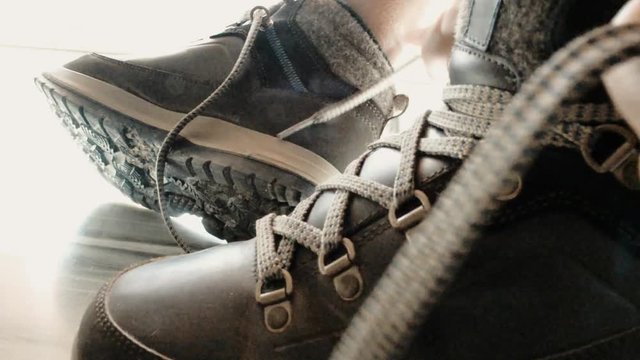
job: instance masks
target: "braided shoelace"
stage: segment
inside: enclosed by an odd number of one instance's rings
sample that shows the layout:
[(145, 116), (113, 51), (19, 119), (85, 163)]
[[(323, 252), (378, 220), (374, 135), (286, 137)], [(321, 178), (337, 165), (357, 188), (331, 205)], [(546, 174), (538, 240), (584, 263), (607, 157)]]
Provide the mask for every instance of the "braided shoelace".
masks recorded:
[[(429, 313), (471, 249), (479, 225), (485, 213), (495, 208), (497, 195), (511, 174), (522, 175), (542, 146), (559, 143), (571, 144), (589, 130), (576, 127), (584, 109), (570, 110), (568, 114), (570, 121), (557, 115), (560, 105), (569, 98), (576, 98), (579, 92), (598, 82), (603, 71), (640, 53), (640, 26), (611, 27), (607, 26), (593, 31), (573, 41), (534, 73), (532, 77), (512, 100), (502, 117), (489, 131), (480, 123), (471, 122), (464, 126), (474, 124), (473, 128), (486, 133), (485, 139), (474, 149), (474, 154), (468, 158), (424, 221), (405, 232), (408, 240), (399, 251), (371, 294), (360, 309), (332, 354), (332, 359), (394, 359), (405, 346), (416, 328)], [(600, 114), (609, 110), (599, 107), (590, 107), (589, 112)]]
[[(225, 79), (207, 98), (182, 118), (166, 136), (158, 152), (156, 163), (156, 191), (160, 212), (167, 229), (178, 245), (187, 253), (193, 251), (177, 232), (168, 213), (167, 196), (165, 192), (165, 174), (167, 159), (173, 145), (182, 131), (194, 120), (199, 116), (215, 101), (225, 94), (233, 83), (239, 78), (250, 57), (260, 30), (271, 31), (270, 14), (278, 9), (284, 4), (291, 4), (296, 0), (286, 0), (281, 4), (276, 4), (270, 9), (260, 6), (253, 8), (243, 19), (231, 26), (240, 26), (250, 22), (250, 27), (246, 35), (245, 42), (237, 59), (232, 69)], [(393, 85), (398, 74), (421, 58), (416, 55), (394, 73), (367, 89), (343, 100), (328, 106), (322, 109), (307, 119), (303, 120), (278, 134), (279, 138), (284, 139), (310, 126), (331, 121), (378, 95)]]
[[(295, 244), (303, 246), (321, 257), (330, 252), (343, 242), (344, 223), (350, 197), (356, 195), (376, 203), (393, 213), (416, 194), (414, 182), (416, 163), (419, 156), (444, 156), (459, 160), (466, 159), (479, 140), (485, 136), (494, 122), (498, 120), (513, 96), (509, 92), (482, 86), (449, 86), (445, 89), (443, 99), (450, 110), (429, 112), (415, 122), (411, 128), (403, 133), (382, 139), (369, 145), (369, 151), (350, 164), (343, 174), (317, 187), (315, 193), (298, 205), (290, 216), (267, 215), (256, 223), (257, 269), (259, 281), (264, 282), (280, 278), (283, 270), (287, 270), (291, 263)], [(562, 107), (555, 113), (560, 122), (541, 137), (540, 143), (549, 146), (578, 148), (598, 124), (623, 121), (609, 104), (576, 104)], [(400, 163), (393, 188), (357, 176), (370, 152), (383, 147), (401, 151)], [(304, 218), (320, 194), (326, 191), (335, 191), (335, 196), (327, 214), (323, 228), (319, 229), (305, 222)], [(449, 136), (436, 138), (421, 138), (427, 125), (440, 129)]]
[(170, 216), (168, 212), (168, 208), (165, 191), (165, 172), (168, 155), (179, 135), (186, 126), (200, 115), (215, 101), (227, 92), (231, 85), (242, 73), (249, 59), (260, 29), (263, 24), (267, 21), (269, 14), (268, 9), (261, 7), (256, 7), (250, 13), (251, 24), (246, 36), (245, 42), (237, 59), (232, 69), (225, 79), (208, 97), (181, 119), (167, 135), (164, 140), (157, 155), (156, 164), (156, 193), (158, 200), (160, 212), (164, 222), (169, 232), (176, 242), (184, 251), (188, 253), (192, 251), (189, 245), (183, 240), (174, 227)]
[[(394, 261), (352, 322), (333, 354), (335, 359), (386, 359), (394, 355), (429, 311), (471, 247), (475, 229), (485, 211), (493, 208), (503, 186), (511, 181), (513, 174), (521, 175), (539, 147), (548, 146), (577, 148), (592, 133), (595, 125), (622, 121), (609, 104), (585, 104), (561, 106), (561, 102), (568, 97), (576, 98), (575, 90), (588, 87), (606, 67), (640, 53), (640, 33), (637, 27), (603, 28), (575, 41), (538, 71), (515, 98), (511, 93), (481, 86), (451, 86), (444, 90), (444, 98), (449, 110), (431, 112), (416, 121), (411, 130), (373, 143), (367, 152), (349, 165), (344, 174), (318, 187), (313, 195), (299, 204), (290, 216), (269, 215), (257, 222), (256, 256), (259, 284), (278, 278), (290, 267), (296, 245), (303, 246), (321, 257), (342, 242), (345, 214), (352, 194), (371, 200), (391, 212), (413, 196), (415, 167), (419, 155), (443, 156), (463, 160), (474, 150), (475, 154), (464, 165), (430, 212), (428, 218), (405, 232), (409, 240), (396, 255)], [(225, 81), (204, 101), (181, 120), (163, 142), (156, 165), (157, 193), (162, 216), (171, 234), (186, 252), (191, 250), (176, 232), (167, 213), (163, 181), (167, 156), (179, 133), (208, 106), (226, 91), (230, 83), (237, 78), (249, 56), (258, 32), (268, 15), (264, 8), (256, 8), (252, 13), (251, 25), (239, 58)], [(401, 151), (400, 165), (393, 188), (357, 176), (369, 153), (383, 146)], [(281, 137), (300, 128), (327, 121), (357, 106), (392, 84), (392, 76), (369, 89), (335, 105), (283, 133)], [(323, 191), (336, 191), (322, 230), (308, 224), (303, 220)], [(440, 138), (421, 138), (427, 125), (442, 129), (447, 136)]]

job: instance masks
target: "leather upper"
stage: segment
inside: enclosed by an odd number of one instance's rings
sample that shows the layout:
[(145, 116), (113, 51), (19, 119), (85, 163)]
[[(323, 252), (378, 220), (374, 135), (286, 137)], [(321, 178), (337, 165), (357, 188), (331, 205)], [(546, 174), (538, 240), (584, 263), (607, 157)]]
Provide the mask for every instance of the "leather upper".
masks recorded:
[(456, 44), (452, 50), (449, 63), (450, 79), (451, 85), (475, 85), (488, 86), (507, 91), (515, 92), (520, 86), (522, 80), (513, 66), (507, 61), (503, 59), (477, 50), (462, 44)]
[[(240, 77), (232, 83), (227, 93), (207, 108), (203, 115), (215, 117), (267, 134), (274, 135), (307, 118), (328, 104), (344, 98), (358, 90), (333, 74), (311, 42), (303, 35), (294, 19), (301, 2), (283, 6), (272, 16), (274, 29), (296, 71), (308, 91), (302, 92), (294, 90), (284, 74), (282, 66), (267, 38), (264, 30), (260, 32), (249, 60)], [(91, 53), (65, 65), (69, 69), (109, 83), (159, 106), (172, 111), (187, 113), (207, 97), (220, 85), (232, 68), (244, 43), (244, 37), (249, 25), (241, 25), (195, 44), (177, 53), (154, 57), (130, 58), (113, 58)], [(372, 100), (329, 123), (310, 127), (295, 134), (287, 140), (307, 148), (320, 155), (341, 169), (362, 152), (365, 146), (379, 136), (392, 109), (381, 109)]]
[[(545, 357), (549, 359), (635, 359), (640, 351), (640, 234), (639, 195), (620, 186), (610, 174), (595, 174), (584, 162), (580, 154), (571, 150), (545, 150), (524, 179), (522, 193), (488, 220), (471, 255), (408, 349), (407, 358), (422, 359), (427, 355), (439, 359), (525, 359)], [(389, 225), (386, 210), (367, 200), (354, 196), (348, 207), (344, 235), (355, 243), (355, 261), (364, 280), (364, 293), (353, 303), (339, 299), (330, 278), (319, 274), (316, 255), (298, 246), (290, 270), (293, 280), (291, 325), (281, 334), (270, 333), (264, 325), (264, 308), (256, 302), (255, 240), (214, 248), (194, 254), (157, 261), (128, 271), (116, 278), (104, 294), (106, 301), (96, 303), (98, 311), (109, 313), (110, 321), (100, 329), (84, 324), (79, 334), (76, 358), (124, 358), (127, 351), (148, 355), (153, 351), (171, 358), (190, 359), (304, 359), (326, 359), (338, 338), (404, 241), (403, 234)], [(452, 60), (452, 83), (490, 85), (510, 91), (521, 81), (511, 72), (510, 64), (459, 44)], [(447, 158), (422, 156), (417, 162), (415, 183), (434, 203), (460, 164)], [(400, 152), (390, 149), (378, 149), (369, 154), (359, 175), (392, 187), (399, 164)], [(316, 201), (306, 221), (321, 229), (334, 193), (325, 191)], [(113, 333), (115, 328), (120, 337), (117, 343), (105, 336), (98, 345), (93, 344), (96, 332)], [(430, 127), (428, 137), (444, 136)], [(95, 308), (90, 310), (87, 319), (94, 317)]]
[[(545, 155), (525, 179), (523, 194), (498, 214), (486, 231), (457, 280), (422, 330), (409, 353), (409, 358), (422, 358), (426, 352), (442, 359), (475, 359), (486, 353), (497, 359), (529, 358), (557, 354), (640, 327), (640, 290), (636, 285), (640, 279), (640, 239), (637, 215), (628, 211), (640, 198), (619, 186), (609, 175), (596, 175), (571, 151), (551, 151)], [(351, 203), (346, 234), (356, 245), (356, 262), (364, 279), (364, 293), (356, 302), (345, 302), (338, 297), (329, 278), (318, 274), (316, 255), (304, 249), (298, 248), (291, 272), (294, 280), (292, 296), (292, 323), (283, 334), (271, 334), (263, 324), (263, 309), (255, 300), (255, 240), (210, 249), (199, 253), (154, 262), (126, 272), (115, 280), (106, 297), (105, 310), (123, 334), (132, 340), (172, 358), (189, 359), (205, 358), (284, 359), (297, 358), (324, 359), (361, 302), (372, 288), (405, 237), (390, 227), (384, 210), (359, 197)], [(432, 179), (419, 186), (434, 199), (447, 181), (446, 163), (430, 159), (421, 159), (419, 179)], [(386, 181), (395, 173), (390, 165), (398, 156), (393, 149), (376, 150), (365, 163), (364, 177)], [(310, 216), (312, 224), (325, 213), (331, 194), (326, 194), (318, 200)], [(83, 348), (79, 346), (79, 358), (87, 358)]]

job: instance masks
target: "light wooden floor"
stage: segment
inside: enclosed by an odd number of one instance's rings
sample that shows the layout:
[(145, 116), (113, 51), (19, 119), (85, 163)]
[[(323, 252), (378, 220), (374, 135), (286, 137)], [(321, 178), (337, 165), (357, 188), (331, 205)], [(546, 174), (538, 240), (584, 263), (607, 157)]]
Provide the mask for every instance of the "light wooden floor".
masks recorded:
[[(33, 83), (33, 77), (48, 68), (56, 66), (81, 55), (73, 52), (48, 51), (19, 48), (0, 47), (1, 66), (0, 71), (0, 105), (2, 112), (0, 119), (0, 188), (2, 192), (0, 199), (0, 359), (15, 360), (45, 359), (49, 360), (68, 359), (70, 347), (83, 312), (99, 287), (119, 270), (146, 258), (181, 253), (170, 238), (157, 214), (134, 205), (102, 179), (49, 110), (46, 102)], [(192, 229), (199, 230), (197, 218), (180, 219), (182, 233), (189, 237), (213, 237), (185, 229), (185, 223)]]

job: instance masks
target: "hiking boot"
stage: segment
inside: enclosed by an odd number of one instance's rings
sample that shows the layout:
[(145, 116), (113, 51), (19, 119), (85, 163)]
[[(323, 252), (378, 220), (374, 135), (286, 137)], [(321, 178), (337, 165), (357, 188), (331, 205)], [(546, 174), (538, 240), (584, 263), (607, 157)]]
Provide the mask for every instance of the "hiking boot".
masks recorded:
[[(451, 64), (451, 85), (443, 93), (449, 110), (429, 112), (405, 133), (372, 143), (370, 150), (348, 166), (344, 174), (320, 186), (288, 216), (269, 215), (257, 222), (257, 238), (184, 256), (156, 260), (124, 272), (103, 288), (85, 315), (75, 345), (74, 359), (174, 358), (185, 359), (325, 359), (404, 241), (407, 230), (422, 222), (457, 169), (499, 115), (526, 78), (559, 47), (582, 32), (607, 22), (625, 1), (603, 1), (588, 8), (574, 0), (533, 0), (525, 1), (466, 1)], [(640, 350), (640, 296), (637, 285), (640, 280), (638, 193), (630, 189), (638, 186), (636, 142), (599, 90), (588, 95), (604, 104), (568, 102), (557, 112), (559, 125), (538, 138), (545, 150), (525, 177), (514, 177), (497, 198), (504, 206), (492, 213), (471, 256), (406, 353), (406, 358), (469, 359), (634, 359)], [(454, 204), (464, 213), (465, 201)], [(371, 312), (368, 316), (395, 316)], [(373, 337), (370, 342), (387, 340)]]
[[(318, 184), (339, 173), (373, 141), (378, 138), (392, 110), (393, 91), (389, 90), (332, 121), (301, 128), (294, 126), (325, 107), (370, 86), (391, 73), (391, 66), (372, 35), (350, 8), (334, 0), (285, 2), (270, 9), (270, 23), (262, 27), (239, 71), (220, 93), (180, 135), (168, 156), (164, 186), (171, 214), (190, 213), (203, 217), (205, 226), (210, 233), (227, 240), (248, 239), (255, 235), (254, 224), (256, 219), (270, 212), (287, 213)], [(238, 60), (250, 27), (250, 16), (220, 33), (200, 41), (178, 53), (156, 57), (112, 58), (97, 54), (86, 55), (36, 79), (55, 112), (106, 178), (134, 201), (151, 209), (159, 209), (156, 193), (155, 162), (162, 142), (178, 121), (222, 84)]]

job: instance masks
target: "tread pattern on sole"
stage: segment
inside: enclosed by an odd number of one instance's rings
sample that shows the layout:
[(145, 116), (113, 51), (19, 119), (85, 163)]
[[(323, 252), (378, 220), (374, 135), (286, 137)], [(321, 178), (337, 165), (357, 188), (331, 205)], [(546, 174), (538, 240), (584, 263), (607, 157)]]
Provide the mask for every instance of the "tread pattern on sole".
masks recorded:
[[(266, 180), (257, 178), (255, 174), (242, 172), (225, 164), (217, 164), (208, 159), (189, 157), (183, 161), (176, 159), (169, 159), (167, 178), (167, 198), (169, 210), (172, 216), (188, 213), (202, 217), (202, 222), (206, 230), (216, 237), (230, 241), (244, 240), (255, 236), (255, 221), (268, 213), (288, 214), (302, 197), (302, 191), (283, 185), (275, 178)], [(36, 78), (35, 84), (45, 95), (52, 110), (104, 177), (124, 194), (138, 204), (155, 211), (159, 210), (155, 187), (156, 183), (154, 177), (155, 161), (160, 142), (151, 140), (119, 118), (124, 116), (98, 104), (67, 94), (45, 79)]]

